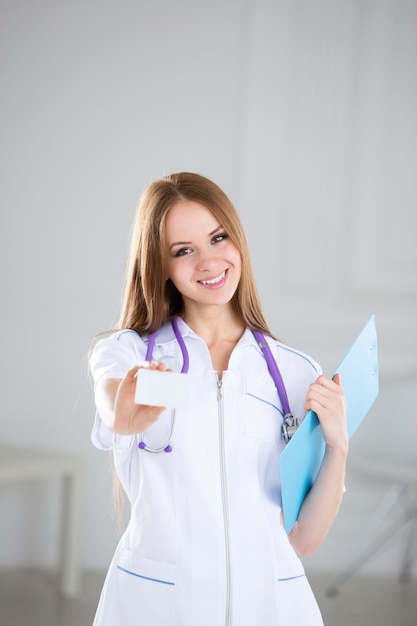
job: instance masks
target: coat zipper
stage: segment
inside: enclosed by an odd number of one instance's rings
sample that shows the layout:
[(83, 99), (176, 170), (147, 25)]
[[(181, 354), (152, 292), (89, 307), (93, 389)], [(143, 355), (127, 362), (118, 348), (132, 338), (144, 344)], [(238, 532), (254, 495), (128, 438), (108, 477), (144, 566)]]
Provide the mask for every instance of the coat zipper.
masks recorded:
[(221, 473), (222, 497), (224, 525), (226, 561), (226, 597), (225, 620), (225, 626), (231, 626), (232, 622), (231, 601), (232, 577), (231, 568), (230, 539), (230, 527), (227, 484), (225, 453), (224, 428), (223, 395), (222, 394), (223, 378), (216, 373), (218, 410), (219, 432), (220, 469)]

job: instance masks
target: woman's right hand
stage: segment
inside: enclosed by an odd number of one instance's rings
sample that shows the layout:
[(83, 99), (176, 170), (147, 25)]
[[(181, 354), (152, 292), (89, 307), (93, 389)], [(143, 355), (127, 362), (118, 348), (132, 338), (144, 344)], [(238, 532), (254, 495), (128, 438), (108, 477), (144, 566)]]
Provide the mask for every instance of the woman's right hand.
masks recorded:
[(105, 379), (97, 384), (95, 396), (98, 413), (105, 424), (109, 429), (119, 434), (136, 434), (144, 431), (159, 418), (165, 407), (139, 405), (135, 403), (136, 380), (138, 370), (142, 367), (155, 370), (166, 371), (164, 363), (151, 361), (146, 363), (142, 366), (137, 366), (128, 371), (124, 379)]

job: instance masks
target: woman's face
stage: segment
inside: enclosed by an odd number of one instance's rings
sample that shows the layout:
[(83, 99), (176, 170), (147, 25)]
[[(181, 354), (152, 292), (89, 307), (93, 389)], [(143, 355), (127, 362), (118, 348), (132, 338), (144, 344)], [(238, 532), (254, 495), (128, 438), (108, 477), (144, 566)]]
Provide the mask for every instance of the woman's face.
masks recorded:
[(216, 218), (205, 206), (197, 202), (185, 200), (177, 202), (169, 211), (166, 218), (167, 264), (169, 277), (183, 297), (185, 309), (190, 306), (228, 306), (237, 288), (241, 275), (241, 258), (238, 250)]

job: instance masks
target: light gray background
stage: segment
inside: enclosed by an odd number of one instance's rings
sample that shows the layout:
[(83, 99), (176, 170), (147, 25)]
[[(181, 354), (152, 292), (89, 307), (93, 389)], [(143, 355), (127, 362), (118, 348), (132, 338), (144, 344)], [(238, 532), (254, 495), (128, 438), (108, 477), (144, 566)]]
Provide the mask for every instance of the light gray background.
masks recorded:
[[(415, 429), (417, 274), (416, 230), (417, 100), (417, 3), (413, 0), (200, 0), (102, 1), (3, 0), (0, 9), (1, 73), (1, 297), (2, 301), (0, 441), (80, 454), (87, 462), (81, 560), (84, 568), (107, 568), (116, 542), (107, 454), (93, 450), (89, 440), (94, 411), (91, 387), (87, 374), (86, 355), (94, 335), (113, 326), (119, 313), (130, 229), (139, 195), (150, 179), (175, 170), (194, 170), (213, 178), (233, 199), (246, 226), (264, 308), (273, 330), (285, 341), (314, 355), (330, 375), (369, 315), (376, 313), (380, 341), (381, 395), (353, 442), (347, 493), (339, 518), (324, 547), (306, 562), (309, 567), (336, 568), (356, 547), (358, 535), (392, 481), (389, 474), (379, 480), (360, 468), (362, 458), (390, 467), (415, 467), (417, 438)], [(59, 484), (0, 489), (0, 567), (56, 566), (59, 511)], [(374, 565), (383, 573), (398, 567), (397, 550)]]

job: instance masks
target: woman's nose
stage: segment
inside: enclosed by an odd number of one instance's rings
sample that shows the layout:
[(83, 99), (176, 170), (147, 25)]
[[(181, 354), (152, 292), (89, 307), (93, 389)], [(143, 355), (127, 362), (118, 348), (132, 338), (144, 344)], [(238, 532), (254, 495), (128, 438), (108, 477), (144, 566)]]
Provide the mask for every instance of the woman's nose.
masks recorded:
[(217, 265), (218, 261), (218, 254), (214, 248), (209, 248), (201, 251), (198, 256), (197, 265), (198, 270), (202, 271), (203, 270), (212, 270)]

